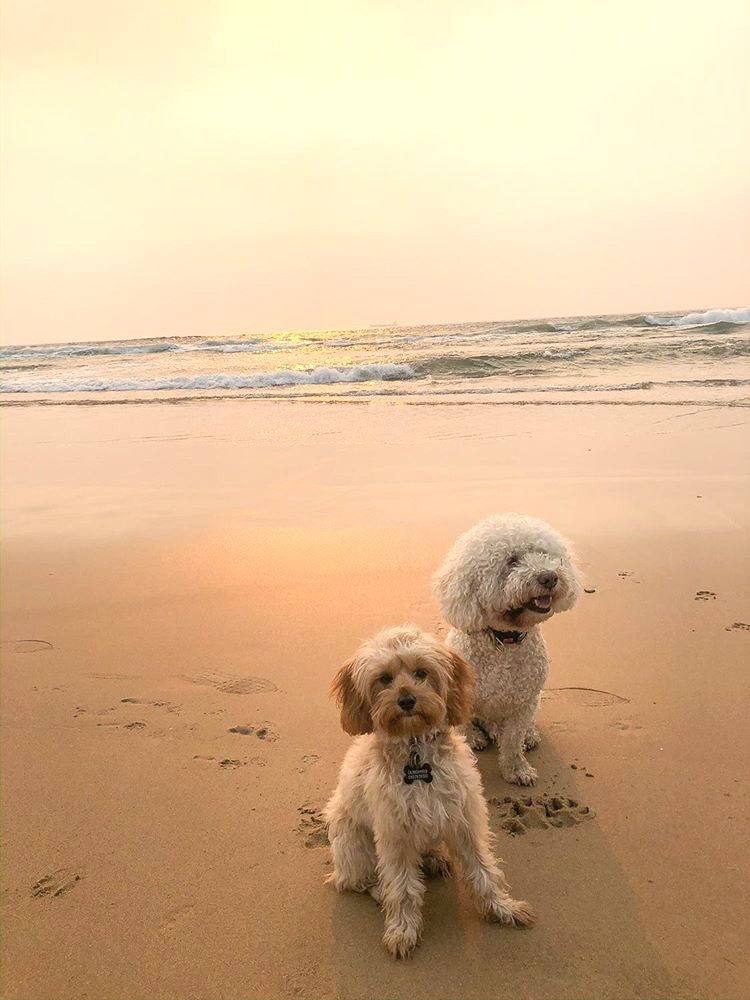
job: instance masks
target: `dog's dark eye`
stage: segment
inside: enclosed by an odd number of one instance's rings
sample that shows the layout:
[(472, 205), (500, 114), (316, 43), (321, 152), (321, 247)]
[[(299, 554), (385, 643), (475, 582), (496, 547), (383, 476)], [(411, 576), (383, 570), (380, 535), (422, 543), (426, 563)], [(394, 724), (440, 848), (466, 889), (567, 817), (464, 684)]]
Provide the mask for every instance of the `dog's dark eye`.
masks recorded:
[(425, 680), (427, 677), (427, 673), (424, 669), (419, 669), (414, 672), (414, 676), (419, 680)]
[(519, 557), (515, 554), (513, 554), (508, 557), (506, 564), (508, 566), (513, 566), (519, 564)]
[(382, 673), (378, 679), (384, 686), (389, 686), (392, 682), (392, 676), (386, 673)]

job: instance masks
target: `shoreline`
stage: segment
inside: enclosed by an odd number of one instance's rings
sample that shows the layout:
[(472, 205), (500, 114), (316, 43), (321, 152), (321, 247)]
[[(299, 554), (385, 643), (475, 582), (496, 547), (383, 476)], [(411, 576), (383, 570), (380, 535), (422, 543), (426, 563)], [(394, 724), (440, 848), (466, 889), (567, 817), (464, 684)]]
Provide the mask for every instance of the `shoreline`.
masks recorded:
[[(156, 397), (152, 396), (141, 399), (88, 399), (52, 400), (38, 399), (0, 400), (0, 407), (33, 407), (119, 405), (147, 405), (229, 401), (291, 403), (305, 403), (326, 405), (343, 404), (355, 404), (362, 405), (389, 401), (387, 396), (368, 396), (361, 399), (335, 395), (316, 397), (309, 395), (292, 396), (262, 395), (254, 393), (210, 396)], [(718, 408), (750, 408), (750, 400), (721, 401), (713, 400), (595, 400), (485, 400), (470, 398), (454, 401), (435, 395), (424, 401), (394, 397), (400, 405), (461, 406), (477, 405), (502, 407), (509, 406), (562, 406), (693, 407)]]

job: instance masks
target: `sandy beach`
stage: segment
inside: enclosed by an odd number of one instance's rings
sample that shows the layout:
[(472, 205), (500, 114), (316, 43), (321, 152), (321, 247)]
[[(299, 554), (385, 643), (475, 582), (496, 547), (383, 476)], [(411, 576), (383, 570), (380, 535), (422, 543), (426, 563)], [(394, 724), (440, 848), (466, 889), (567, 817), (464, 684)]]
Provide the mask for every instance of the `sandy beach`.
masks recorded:
[[(3, 434), (3, 991), (6, 1000), (233, 1000), (283, 998), (543, 999), (747, 998), (749, 765), (750, 551), (749, 411), (743, 407), (434, 405), (209, 400), (178, 405), (56, 406), (4, 410)], [(493, 753), (478, 757), (508, 883), (540, 914), (534, 930), (515, 931), (482, 924), (455, 881), (429, 884), (424, 941), (411, 961), (397, 964), (381, 948), (382, 917), (370, 898), (337, 895), (323, 880), (329, 863), (320, 815), (348, 743), (327, 692), (331, 676), (357, 643), (381, 626), (409, 621), (445, 634), (430, 592), (430, 577), (457, 533), (487, 514), (509, 510), (543, 517), (575, 543), (590, 591), (575, 610), (544, 626), (553, 664), (540, 716), (543, 743), (531, 756), (540, 776), (532, 795), (563, 796), (591, 810), (567, 809), (563, 826), (517, 828), (509, 801), (525, 794), (501, 780)]]

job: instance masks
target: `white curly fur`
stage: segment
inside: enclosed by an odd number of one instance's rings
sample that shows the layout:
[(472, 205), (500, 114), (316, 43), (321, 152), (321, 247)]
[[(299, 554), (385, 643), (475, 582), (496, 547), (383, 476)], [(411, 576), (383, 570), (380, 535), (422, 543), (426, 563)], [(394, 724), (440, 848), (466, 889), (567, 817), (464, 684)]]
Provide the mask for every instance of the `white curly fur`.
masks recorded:
[[(380, 904), (385, 914), (384, 944), (394, 957), (405, 958), (416, 947), (422, 933), (423, 874), (446, 874), (450, 867), (441, 849), (444, 844), (461, 869), (479, 912), (489, 921), (526, 926), (535, 918), (527, 903), (511, 899), (492, 851), (487, 809), (477, 766), (463, 736), (449, 723), (454, 712), (462, 722), (470, 716), (471, 667), (435, 639), (412, 626), (383, 631), (361, 649), (340, 671), (334, 686), (342, 711), (342, 724), (349, 733), (360, 732), (344, 758), (335, 792), (324, 810), (334, 863), (330, 879), (339, 891), (369, 892)], [(409, 716), (400, 723), (395, 710), (388, 717), (378, 713), (378, 701), (392, 704), (401, 690), (417, 697), (416, 709), (430, 710), (423, 727)], [(432, 782), (404, 783), (404, 768), (413, 749), (432, 767)], [(384, 671), (391, 677), (387, 691), (381, 690)], [(418, 676), (429, 670), (426, 680)]]
[[(466, 734), (473, 749), (483, 749), (488, 740), (498, 743), (501, 774), (507, 781), (522, 785), (533, 784), (537, 773), (524, 757), (524, 749), (533, 749), (540, 740), (534, 721), (548, 670), (548, 655), (539, 625), (554, 614), (574, 607), (583, 586), (569, 544), (542, 520), (515, 514), (491, 516), (468, 530), (457, 539), (434, 578), (434, 591), (443, 613), (452, 627), (445, 642), (473, 665), (477, 676), (474, 700), (474, 715), (480, 727), (468, 725)], [(490, 630), (527, 632), (522, 643), (498, 645)]]

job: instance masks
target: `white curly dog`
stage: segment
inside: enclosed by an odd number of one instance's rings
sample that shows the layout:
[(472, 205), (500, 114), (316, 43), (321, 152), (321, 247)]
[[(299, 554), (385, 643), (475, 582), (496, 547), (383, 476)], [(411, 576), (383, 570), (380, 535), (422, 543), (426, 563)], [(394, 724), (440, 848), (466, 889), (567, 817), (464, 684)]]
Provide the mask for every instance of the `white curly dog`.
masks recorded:
[(434, 578), (434, 590), (443, 614), (452, 627), (445, 642), (471, 663), (477, 674), (474, 703), (474, 722), (466, 726), (466, 737), (474, 750), (483, 749), (491, 742), (498, 743), (500, 771), (506, 781), (522, 785), (534, 784), (537, 774), (523, 754), (537, 746), (541, 738), (534, 722), (548, 670), (548, 654), (539, 626), (557, 612), (569, 610), (576, 603), (583, 585), (569, 544), (546, 523), (537, 519), (510, 513), (486, 518), (458, 538)]
[(384, 944), (394, 957), (406, 958), (421, 938), (424, 874), (446, 874), (450, 868), (442, 848), (446, 848), (458, 863), (479, 912), (489, 921), (514, 925), (530, 925), (535, 917), (528, 904), (511, 898), (492, 850), (487, 808), (476, 763), (462, 735), (453, 727), (470, 719), (473, 670), (460, 656), (412, 625), (385, 630), (363, 645), (338, 673), (332, 688), (340, 705), (342, 728), (357, 737), (344, 757), (336, 790), (324, 810), (334, 866), (330, 879), (339, 891), (369, 892), (382, 906), (385, 916)]

